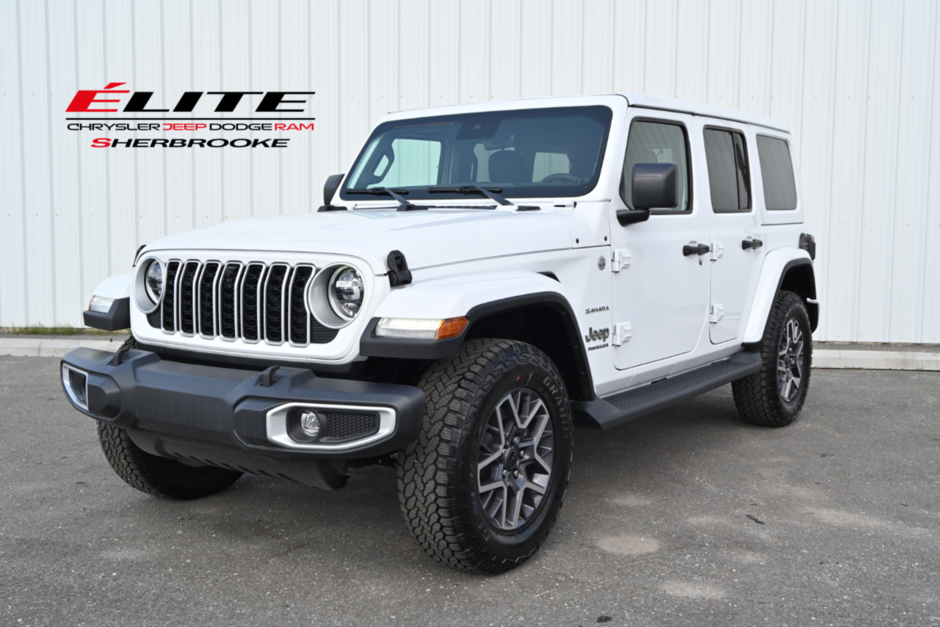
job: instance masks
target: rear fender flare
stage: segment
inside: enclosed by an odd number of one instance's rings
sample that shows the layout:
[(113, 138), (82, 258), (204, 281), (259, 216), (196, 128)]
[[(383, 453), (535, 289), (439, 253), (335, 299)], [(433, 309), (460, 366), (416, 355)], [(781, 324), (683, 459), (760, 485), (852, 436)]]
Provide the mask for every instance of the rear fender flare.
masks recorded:
[(815, 301), (816, 293), (812, 259), (806, 251), (798, 249), (778, 249), (767, 254), (762, 265), (758, 285), (747, 320), (743, 340), (743, 344), (756, 344), (762, 341), (768, 317), (777, 294), (784, 287), (784, 281), (790, 271), (798, 267), (807, 269), (810, 275), (810, 283), (800, 296), (804, 299), (810, 312), (812, 330), (815, 330), (818, 322), (818, 305)]

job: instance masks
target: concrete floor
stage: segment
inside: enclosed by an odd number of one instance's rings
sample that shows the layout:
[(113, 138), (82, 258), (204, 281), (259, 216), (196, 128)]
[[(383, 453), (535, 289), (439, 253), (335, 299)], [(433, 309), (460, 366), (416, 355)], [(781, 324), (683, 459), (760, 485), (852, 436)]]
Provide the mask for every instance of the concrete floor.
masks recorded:
[(568, 497), (554, 531), (540, 553), (523, 567), (497, 577), (464, 575), (433, 563), (412, 540), (399, 514), (393, 470), (382, 468), (355, 470), (346, 490), (327, 493), (258, 477), (245, 477), (221, 495), (194, 502), (164, 502), (134, 491), (113, 474), (99, 450), (93, 421), (70, 409), (57, 383), (58, 359), (0, 356), (0, 625), (592, 625), (919, 625), (940, 627), (940, 373), (815, 370), (808, 402), (798, 423), (779, 431), (742, 425), (727, 387), (609, 432), (577, 430), (574, 467)]

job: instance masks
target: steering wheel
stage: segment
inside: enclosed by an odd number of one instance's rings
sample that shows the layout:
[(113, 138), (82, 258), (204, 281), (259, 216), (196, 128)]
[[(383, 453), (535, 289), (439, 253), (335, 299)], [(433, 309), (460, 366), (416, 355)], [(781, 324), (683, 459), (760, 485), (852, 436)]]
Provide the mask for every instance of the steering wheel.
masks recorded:
[(583, 179), (567, 173), (554, 173), (547, 176), (539, 181), (541, 183), (560, 183), (565, 182), (579, 184), (583, 182)]

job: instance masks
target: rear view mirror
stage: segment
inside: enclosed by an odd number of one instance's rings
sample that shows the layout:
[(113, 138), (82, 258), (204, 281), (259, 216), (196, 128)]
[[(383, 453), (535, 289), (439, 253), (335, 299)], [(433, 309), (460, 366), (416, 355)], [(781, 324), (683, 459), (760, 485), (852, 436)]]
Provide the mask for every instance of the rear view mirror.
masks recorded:
[(331, 202), (345, 174), (337, 174), (328, 176), (324, 185), (323, 191), (324, 205), (319, 208), (318, 212), (346, 210), (346, 207), (337, 206), (333, 206)]
[(674, 208), (678, 206), (677, 189), (677, 168), (674, 164), (660, 163), (636, 164), (633, 169), (632, 198), (634, 209)]
[(678, 205), (677, 194), (677, 169), (674, 164), (658, 163), (647, 163), (634, 165), (632, 176), (632, 201), (635, 208), (631, 210), (617, 210), (617, 221), (623, 226), (648, 220), (650, 216), (650, 210), (654, 208), (674, 208)]
[(323, 190), (324, 205), (330, 205), (332, 199), (335, 194), (338, 187), (344, 176), (344, 174), (336, 174), (328, 176), (326, 180)]

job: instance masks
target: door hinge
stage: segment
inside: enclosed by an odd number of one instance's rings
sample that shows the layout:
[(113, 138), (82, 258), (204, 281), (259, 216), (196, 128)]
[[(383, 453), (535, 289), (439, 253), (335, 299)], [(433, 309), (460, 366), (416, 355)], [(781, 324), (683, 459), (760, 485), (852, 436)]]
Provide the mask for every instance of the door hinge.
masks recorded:
[(711, 261), (716, 261), (723, 257), (724, 250), (724, 246), (719, 242), (713, 242), (711, 245), (711, 255), (710, 257)]
[(629, 341), (632, 337), (632, 328), (629, 322), (624, 322), (615, 324), (611, 340), (612, 346), (620, 346)]
[(711, 305), (710, 310), (710, 324), (716, 324), (723, 319), (724, 315), (724, 308), (722, 304), (718, 303)]
[(629, 268), (632, 260), (630, 252), (628, 249), (612, 250), (612, 261), (611, 266), (612, 272), (619, 272), (623, 269)]

